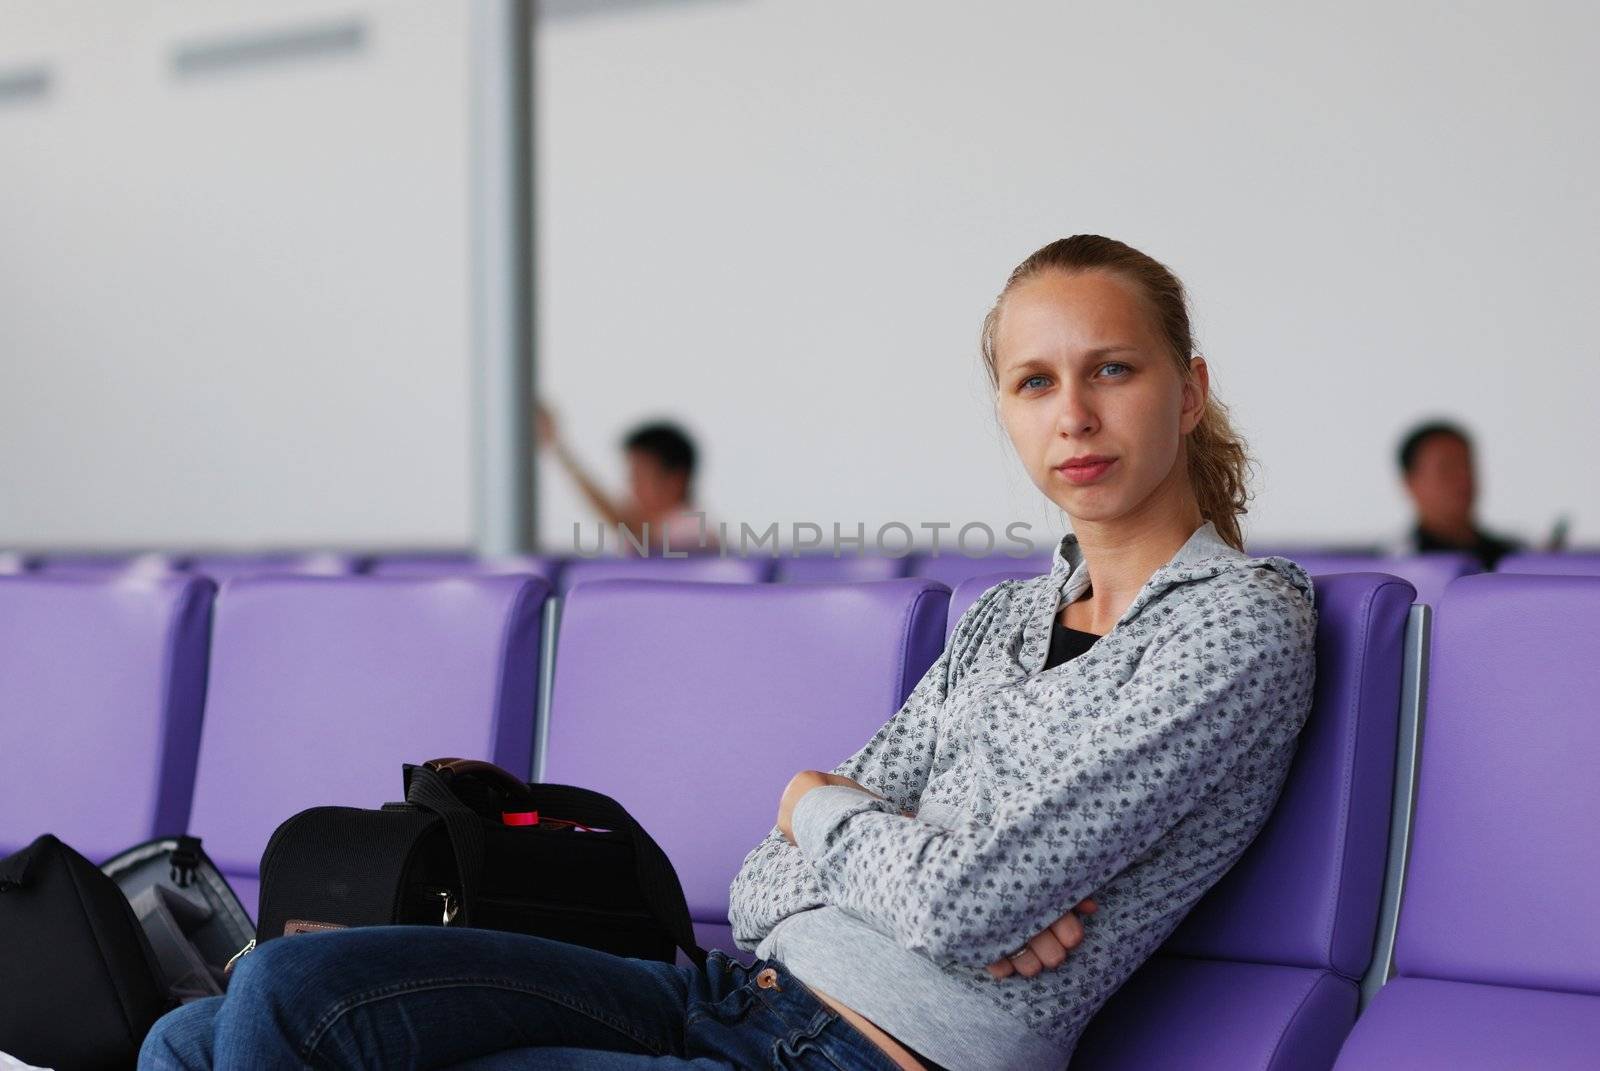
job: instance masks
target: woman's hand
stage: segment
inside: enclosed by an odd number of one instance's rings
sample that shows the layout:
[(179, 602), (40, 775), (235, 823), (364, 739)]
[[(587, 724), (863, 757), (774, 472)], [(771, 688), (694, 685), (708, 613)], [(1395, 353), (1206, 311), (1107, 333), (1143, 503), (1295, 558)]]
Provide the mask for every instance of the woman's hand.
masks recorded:
[(795, 844), (792, 828), (792, 817), (794, 808), (802, 796), (813, 788), (829, 785), (837, 785), (855, 789), (883, 800), (882, 795), (864, 787), (852, 779), (844, 776), (815, 770), (806, 770), (794, 775), (781, 796), (776, 825), (790, 844)]
[(1015, 973), (1031, 979), (1045, 970), (1057, 968), (1065, 961), (1067, 954), (1081, 943), (1084, 929), (1077, 915), (1092, 915), (1098, 908), (1092, 897), (1081, 902), (1027, 942), (1019, 952), (990, 964), (986, 969), (994, 980), (1001, 980)]

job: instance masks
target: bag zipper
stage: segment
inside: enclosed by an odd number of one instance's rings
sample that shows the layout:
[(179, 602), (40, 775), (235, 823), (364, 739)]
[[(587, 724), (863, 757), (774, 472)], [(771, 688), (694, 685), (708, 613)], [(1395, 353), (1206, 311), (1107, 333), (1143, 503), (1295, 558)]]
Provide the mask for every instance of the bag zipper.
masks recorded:
[(254, 950), (257, 943), (253, 937), (247, 944), (231, 957), (224, 967), (223, 971), (224, 977), (230, 977), (237, 963), (245, 956)]

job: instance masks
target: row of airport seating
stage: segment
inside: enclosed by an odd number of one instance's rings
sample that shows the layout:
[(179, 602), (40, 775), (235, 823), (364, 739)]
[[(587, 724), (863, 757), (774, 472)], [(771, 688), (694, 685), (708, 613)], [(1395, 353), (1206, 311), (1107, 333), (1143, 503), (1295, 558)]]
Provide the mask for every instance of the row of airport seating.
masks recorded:
[[(559, 595), (578, 583), (596, 579), (649, 578), (735, 582), (863, 581), (923, 577), (954, 587), (973, 577), (992, 574), (1035, 575), (1050, 569), (1050, 553), (969, 555), (948, 548), (942, 552), (922, 551), (906, 555), (808, 553), (742, 557), (710, 555), (650, 559), (561, 555), (476, 556), (468, 553), (417, 553), (362, 556), (336, 552), (259, 554), (143, 555), (71, 554), (30, 556), (0, 553), (0, 574), (34, 572), (51, 575), (164, 574), (183, 572), (209, 576), (218, 581), (249, 575), (353, 575), (425, 577), (451, 575), (530, 575), (544, 578)], [(1251, 549), (1258, 556), (1281, 555), (1299, 562), (1313, 575), (1375, 570), (1406, 579), (1418, 591), (1418, 601), (1434, 606), (1448, 583), (1482, 569), (1471, 555), (1445, 552), (1404, 555), (1383, 555), (1287, 547)], [(1599, 551), (1571, 553), (1526, 552), (1507, 556), (1496, 571), (1516, 574), (1600, 575)]]
[[(656, 835), (678, 868), (702, 943), (730, 949), (726, 890), (744, 855), (771, 827), (778, 791), (798, 768), (831, 768), (890, 717), (942, 648), (951, 623), (995, 578), (946, 585), (925, 578), (798, 584), (583, 581), (559, 599), (539, 576), (241, 576), (218, 588), (199, 574), (64, 576), (42, 572), (0, 578), (0, 818), (0, 855), (48, 829), (97, 858), (152, 836), (195, 833), (253, 910), (259, 855), (276, 824), (301, 808), (330, 802), (372, 807), (399, 794), (399, 764), (437, 755), (478, 755), (546, 780), (586, 785), (616, 796)], [(1598, 878), (1600, 663), (1590, 656), (1600, 616), (1600, 578), (1517, 575), (1468, 576), (1447, 586), (1429, 644), (1430, 611), (1404, 579), (1369, 572), (1320, 576), (1316, 703), (1282, 799), (1262, 836), (1156, 956), (1106, 1006), (1084, 1037), (1074, 1069), (1587, 1068), (1600, 1048), (1600, 925), (1589, 905)]]
[(893, 556), (855, 553), (791, 553), (761, 556), (697, 554), (674, 557), (633, 558), (609, 556), (549, 555), (479, 556), (467, 553), (410, 553), (363, 556), (339, 552), (260, 554), (42, 554), (0, 553), (0, 575), (26, 573), (67, 576), (196, 574), (222, 581), (237, 577), (259, 575), (357, 575), (399, 577), (430, 577), (452, 575), (529, 575), (544, 578), (558, 595), (577, 583), (593, 580), (643, 577), (743, 583), (876, 580), (923, 577), (953, 586), (972, 576), (999, 569), (1022, 569), (1036, 574), (1050, 569), (1050, 553), (965, 555), (955, 548)]

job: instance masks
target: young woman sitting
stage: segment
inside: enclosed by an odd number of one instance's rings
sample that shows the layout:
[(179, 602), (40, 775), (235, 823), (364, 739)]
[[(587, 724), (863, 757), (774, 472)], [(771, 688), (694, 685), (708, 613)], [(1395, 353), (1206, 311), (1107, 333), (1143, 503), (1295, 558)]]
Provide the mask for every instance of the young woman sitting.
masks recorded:
[(947, 647), (893, 718), (833, 772), (801, 771), (782, 791), (775, 830), (749, 854), (731, 889), (734, 940), (761, 958), (748, 968), (714, 951), (703, 969), (635, 960), (521, 935), (412, 926), (359, 929), (269, 942), (242, 961), (227, 995), (188, 1005), (160, 1021), (141, 1054), (141, 1068), (247, 1067), (532, 1069), (697, 1068), (1064, 1068), (1088, 1019), (1157, 947), (1257, 836), (1278, 797), (1312, 698), (1315, 617), (1309, 578), (1284, 558), (1252, 559), (1240, 550), (1247, 459), (1193, 347), (1182, 285), (1156, 260), (1111, 239), (1082, 235), (1048, 244), (1014, 270), (984, 326), (981, 345), (1004, 427), (1037, 488), (1071, 519), (1049, 574), (993, 586), (961, 618)]

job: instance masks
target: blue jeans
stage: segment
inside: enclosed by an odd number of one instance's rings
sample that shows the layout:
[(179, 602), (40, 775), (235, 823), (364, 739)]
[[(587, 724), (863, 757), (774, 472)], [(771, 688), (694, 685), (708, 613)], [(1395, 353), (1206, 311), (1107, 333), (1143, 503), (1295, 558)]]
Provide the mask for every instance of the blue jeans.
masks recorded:
[(493, 931), (412, 926), (363, 928), (282, 938), (268, 942), (239, 961), (227, 995), (191, 1003), (161, 1018), (143, 1044), (140, 1069), (261, 1068), (455, 1068), (461, 1071), (759, 1068), (895, 1071), (894, 1061), (773, 961), (746, 967), (713, 950), (704, 969), (624, 958), (560, 942)]

